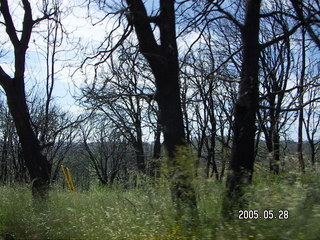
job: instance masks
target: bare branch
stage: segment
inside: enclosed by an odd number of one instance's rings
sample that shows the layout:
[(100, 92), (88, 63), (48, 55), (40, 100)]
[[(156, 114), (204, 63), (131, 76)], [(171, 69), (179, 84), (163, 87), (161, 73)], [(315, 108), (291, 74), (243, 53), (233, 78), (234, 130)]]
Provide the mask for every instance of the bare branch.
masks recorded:
[(11, 77), (5, 72), (1, 66), (0, 67), (0, 86), (1, 84), (4, 88), (4, 85), (8, 84), (8, 83), (11, 79)]
[(302, 23), (298, 23), (297, 25), (293, 27), (290, 31), (288, 31), (282, 35), (273, 39), (268, 42), (261, 44), (260, 45), (260, 50), (264, 50), (263, 49), (268, 47), (283, 40), (287, 38), (298, 30), (297, 29), (302, 26)]
[(24, 8), (25, 14), (24, 12), (23, 28), (20, 43), (21, 43), (24, 50), (25, 50), (28, 48), (28, 44), (31, 36), (33, 26), (32, 13), (31, 7), (29, 1), (27, 0), (22, 0), (22, 1)]
[(18, 47), (20, 43), (18, 37), (16, 33), (16, 30), (13, 22), (12, 17), (10, 13), (8, 4), (7, 0), (1, 0), (0, 3), (1, 3), (0, 10), (4, 18), (6, 27), (6, 31), (12, 43), (15, 47)]
[[(284, 108), (280, 109), (281, 112), (289, 112), (298, 111), (302, 109), (310, 104), (314, 103), (315, 102), (319, 102), (320, 98), (320, 97), (318, 97), (316, 98), (304, 103), (304, 104), (298, 107), (292, 108)], [(280, 110), (274, 107), (268, 106), (264, 106), (260, 105), (259, 108), (262, 109), (275, 110)]]

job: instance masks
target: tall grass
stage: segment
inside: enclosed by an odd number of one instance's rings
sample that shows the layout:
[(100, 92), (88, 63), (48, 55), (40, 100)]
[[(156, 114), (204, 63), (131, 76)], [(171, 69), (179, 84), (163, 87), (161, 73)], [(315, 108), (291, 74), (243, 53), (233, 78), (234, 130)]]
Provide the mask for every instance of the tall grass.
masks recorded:
[(121, 188), (96, 188), (89, 191), (73, 194), (60, 190), (51, 190), (50, 195), (50, 200), (45, 207), (34, 206), (29, 188), (22, 186), (9, 187), (5, 186), (0, 187), (0, 238), (27, 239), (150, 239), (158, 240), (163, 239), (214, 239), (218, 240), (231, 239), (264, 239), (268, 240), (277, 239), (320, 239), (320, 177), (315, 174), (308, 174), (304, 175), (292, 174), (273, 176), (261, 174), (255, 177), (253, 185), (248, 190), (248, 196), (250, 203), (249, 209), (262, 211), (267, 210), (273, 210), (276, 214), (279, 209), (289, 209), (289, 218), (285, 220), (274, 219), (270, 220), (261, 219), (239, 220), (236, 212), (234, 221), (228, 222), (224, 221), (220, 214), (224, 185), (210, 180), (197, 180), (196, 184), (200, 221), (196, 229), (192, 232), (175, 223), (174, 216), (174, 211), (171, 201), (170, 192), (165, 181), (158, 184), (143, 183), (135, 189), (125, 190)]

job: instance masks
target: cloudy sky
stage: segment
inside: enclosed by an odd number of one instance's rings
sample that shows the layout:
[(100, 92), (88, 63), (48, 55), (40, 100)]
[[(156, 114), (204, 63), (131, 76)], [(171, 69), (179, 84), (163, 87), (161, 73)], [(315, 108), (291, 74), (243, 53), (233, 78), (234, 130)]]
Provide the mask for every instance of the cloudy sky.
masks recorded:
[[(86, 5), (79, 5), (79, 1), (65, 0), (61, 4), (62, 13), (61, 14), (61, 21), (64, 34), (61, 34), (61, 28), (59, 28), (57, 37), (58, 41), (57, 52), (54, 57), (55, 59), (55, 83), (53, 93), (56, 100), (65, 110), (78, 111), (79, 109), (74, 106), (74, 100), (71, 95), (76, 94), (76, 88), (81, 86), (85, 77), (81, 71), (75, 71), (80, 65), (86, 54), (92, 53), (98, 45), (102, 42), (106, 35), (106, 33), (112, 29), (114, 21), (113, 19), (105, 19), (101, 22), (97, 22), (105, 16), (104, 12), (97, 9), (92, 6), (89, 11)], [(27, 91), (33, 90), (37, 89), (38, 92), (45, 92), (45, 87), (47, 72), (46, 62), (47, 48), (46, 44), (49, 26), (53, 29), (53, 25), (47, 21), (43, 21), (34, 27), (27, 54), (26, 85)], [(13, 76), (14, 66), (13, 48), (6, 33), (3, 24), (0, 28), (1, 55), (0, 62), (1, 67), (11, 76)], [(23, 11), (20, 1), (14, 0), (9, 3), (10, 11), (19, 37), (19, 31), (22, 27)], [(42, 13), (38, 10), (42, 8), (42, 1), (31, 0), (33, 19), (41, 17)], [(52, 57), (52, 45), (47, 56)], [(0, 16), (1, 22), (3, 21), (2, 15)], [(50, 66), (50, 72), (53, 72)]]
[[(106, 15), (111, 12), (98, 9), (93, 3), (89, 9), (85, 0), (81, 1), (69, 0), (55, 0), (61, 2), (61, 21), (64, 34), (61, 34), (61, 28), (58, 29), (58, 40), (59, 44), (55, 58), (55, 81), (53, 95), (61, 106), (67, 110), (72, 110), (79, 111), (78, 107), (74, 106), (74, 100), (71, 95), (76, 94), (77, 88), (81, 86), (85, 78), (89, 78), (93, 76), (92, 68), (86, 67), (81, 71), (77, 70), (85, 57), (93, 54), (106, 37), (118, 24), (118, 15)], [(26, 83), (27, 89), (34, 89), (36, 85), (39, 92), (45, 92), (45, 87), (47, 72), (46, 62), (47, 48), (46, 44), (49, 26), (53, 27), (52, 22), (44, 21), (35, 26), (30, 42), (27, 57)], [(1, 50), (7, 54), (0, 56), (0, 64), (7, 73), (12, 76), (14, 69), (13, 63), (14, 59), (12, 46), (5, 31), (3, 24), (0, 28), (0, 34)], [(21, 31), (24, 11), (20, 0), (14, 0), (9, 3), (10, 9), (16, 29)], [(30, 0), (34, 20), (43, 16), (42, 10), (44, 1)], [(184, 44), (192, 43), (198, 37), (198, 33), (190, 33), (186, 39), (178, 44), (181, 49)], [(149, 14), (155, 14), (153, 9), (157, 9), (157, 1), (151, 0), (147, 0), (146, 4)], [(121, 26), (117, 31), (113, 33), (114, 41), (124, 32)], [(120, 8), (117, 6), (111, 5), (115, 12)], [(52, 45), (49, 50), (50, 54), (47, 56), (52, 57)], [(0, 15), (0, 21), (4, 21)]]

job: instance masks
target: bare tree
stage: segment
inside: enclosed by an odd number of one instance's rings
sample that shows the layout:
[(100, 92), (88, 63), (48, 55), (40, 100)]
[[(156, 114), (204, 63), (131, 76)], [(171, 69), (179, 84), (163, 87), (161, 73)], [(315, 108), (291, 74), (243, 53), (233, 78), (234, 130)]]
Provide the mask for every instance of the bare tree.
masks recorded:
[(206, 174), (209, 179), (211, 168), (217, 179), (219, 179), (219, 175), (215, 158), (216, 154), (215, 149), (217, 130), (215, 97), (217, 92), (213, 90), (218, 88), (218, 82), (210, 73), (214, 62), (213, 55), (209, 53), (211, 49), (203, 48), (199, 47), (198, 54), (191, 50), (183, 63), (184, 67), (182, 69), (184, 82), (182, 86), (184, 90), (182, 95), (183, 111), (185, 116), (184, 119), (186, 123), (188, 135), (191, 143), (197, 151), (198, 163), (197, 169), (201, 160), (206, 160)]
[[(288, 122), (288, 119), (292, 116), (292, 112), (283, 112), (282, 109), (285, 105), (289, 105), (294, 100), (291, 96), (291, 94), (295, 89), (288, 90), (288, 85), (296, 83), (290, 83), (290, 77), (292, 73), (292, 56), (291, 41), (289, 37), (284, 41), (273, 45), (264, 49), (261, 53), (261, 73), (263, 81), (261, 81), (260, 96), (260, 109), (258, 113), (259, 126), (264, 135), (264, 140), (268, 151), (271, 156), (270, 159), (270, 172), (278, 174), (280, 170), (280, 136), (281, 130), (285, 127)], [(274, 35), (274, 38), (278, 33), (277, 29), (272, 29), (265, 34), (270, 35)], [(280, 21), (282, 25), (282, 29), (285, 28), (284, 20)], [(263, 108), (262, 106), (266, 106), (268, 108)], [(286, 28), (284, 32), (288, 31)]]
[(303, 156), (303, 131), (304, 111), (304, 106), (303, 108), (304, 100), (304, 89), (303, 85), (305, 84), (306, 70), (306, 56), (305, 35), (305, 30), (306, 29), (302, 28), (302, 38), (301, 55), (302, 53), (301, 62), (301, 73), (298, 85), (298, 102), (299, 106), (298, 121), (298, 142), (297, 146), (298, 158), (300, 164), (300, 168), (301, 172), (305, 173), (305, 162)]
[[(305, 114), (306, 115), (303, 121), (306, 132), (306, 136), (310, 149), (310, 158), (312, 166), (315, 166), (316, 162), (316, 155), (319, 150), (320, 144), (320, 138), (318, 134), (319, 133), (320, 121), (320, 117), (318, 109), (318, 104), (314, 102), (307, 106)], [(314, 87), (307, 92), (309, 99), (314, 99), (319, 91), (318, 89)]]
[(318, 28), (319, 30), (320, 16), (319, 12), (320, 8), (320, 4), (319, 0), (290, 0), (293, 7), (298, 17), (299, 21), (301, 21), (311, 38), (315, 43), (318, 47), (320, 50), (320, 42), (319, 33)]
[(255, 124), (255, 119), (258, 108), (258, 93), (259, 77), (258, 79), (259, 63), (260, 47), (258, 39), (259, 35), (260, 11), (260, 7), (261, 1), (246, 1), (245, 18), (243, 25), (235, 19), (231, 18), (241, 30), (241, 34), (243, 47), (242, 53), (243, 51), (241, 74), (240, 86), (238, 98), (235, 107), (233, 132), (234, 132), (230, 164), (230, 171), (227, 177), (227, 190), (223, 208), (223, 212), (227, 215), (234, 209), (241, 208), (245, 203), (243, 197), (243, 186), (251, 182), (255, 155), (254, 142), (256, 129)]
[[(60, 7), (61, 3), (59, 0), (50, 2), (44, 1), (36, 7), (32, 9), (30, 2), (26, 0), (19, 1), (18, 6), (23, 13), (23, 19), (22, 24), (19, 24), (19, 18), (14, 15), (8, 1), (5, 0), (0, 2), (3, 21), (2, 23), (5, 29), (14, 54), (13, 77), (0, 66), (0, 83), (6, 94), (8, 106), (14, 122), (21, 147), (23, 159), (28, 169), (32, 184), (32, 188), (33, 196), (42, 198), (46, 197), (51, 177), (52, 166), (52, 162), (61, 146), (62, 132), (75, 123), (66, 123), (65, 115), (58, 111), (56, 107), (51, 106), (53, 97), (52, 96), (56, 74), (56, 55), (58, 48), (62, 43), (62, 35), (61, 14)], [(45, 102), (43, 105), (41, 97), (33, 95), (39, 93), (27, 93), (25, 81), (26, 74), (27, 51), (33, 33), (41, 37), (41, 26), (39, 31), (35, 33), (34, 29), (43, 23), (47, 23), (46, 33), (44, 33), (45, 46), (43, 50), (44, 57), (46, 65), (45, 98)], [(35, 20), (32, 15), (32, 10), (38, 11), (42, 15)], [(38, 50), (42, 48), (40, 41), (34, 39), (32, 43), (38, 47)], [(59, 139), (59, 143), (52, 147), (57, 139)], [(32, 105), (33, 101), (37, 101), (37, 105)]]
[(24, 11), (23, 21), (21, 30), (17, 29), (16, 28), (7, 0), (2, 0), (0, 8), (6, 31), (14, 50), (14, 76), (12, 77), (0, 66), (0, 83), (6, 94), (8, 105), (13, 118), (21, 146), (24, 158), (33, 183), (32, 188), (34, 196), (39, 196), (44, 197), (47, 191), (50, 179), (51, 165), (41, 152), (41, 148), (40, 143), (33, 130), (31, 124), (30, 114), (28, 109), (25, 91), (25, 76), (26, 54), (34, 25), (35, 25), (42, 20), (47, 18), (51, 15), (54, 15), (56, 10), (52, 10), (52, 12), (45, 12), (43, 17), (34, 20), (32, 16), (32, 9), (29, 1), (25, 0), (21, 1)]
[[(152, 15), (148, 15), (145, 4), (140, 0), (137, 1), (127, 0), (125, 5), (119, 10), (114, 12), (126, 16), (127, 24), (124, 30), (124, 34), (119, 39), (113, 48), (99, 52), (99, 56), (105, 56), (116, 47), (118, 47), (125, 38), (131, 33), (134, 28), (139, 45), (139, 49), (141, 53), (147, 60), (155, 79), (156, 91), (155, 99), (158, 103), (160, 119), (163, 132), (164, 144), (170, 160), (168, 161), (169, 169), (171, 169), (170, 178), (172, 182), (172, 194), (177, 211), (178, 218), (185, 214), (190, 214), (196, 216), (196, 198), (194, 189), (191, 183), (192, 176), (186, 176), (185, 166), (178, 161), (175, 154), (179, 146), (185, 146), (186, 142), (181, 105), (179, 79), (179, 73), (178, 52), (176, 40), (175, 11), (174, 1), (159, 0), (159, 10), (153, 11)], [(159, 35), (155, 32), (153, 26), (159, 30)], [(109, 44), (113, 41), (109, 38)], [(105, 3), (103, 0), (98, 2)]]
[(82, 88), (82, 92), (83, 100), (81, 100), (84, 105), (95, 112), (100, 112), (105, 116), (107, 120), (113, 122), (110, 126), (119, 130), (136, 151), (136, 165), (139, 171), (146, 172), (146, 161), (143, 146), (143, 126), (146, 119), (144, 110), (152, 99), (153, 91), (153, 83), (144, 78), (142, 72), (143, 65), (140, 54), (136, 51), (129, 52), (126, 45), (124, 43), (110, 59), (110, 63), (105, 65), (104, 70), (100, 73), (98, 78), (94, 80), (94, 83)]
[[(169, 164), (171, 171), (172, 189), (172, 193), (179, 217), (185, 214), (190, 214), (195, 217), (196, 211), (196, 201), (195, 194), (190, 177), (185, 175), (184, 167), (179, 163), (175, 157), (175, 152), (178, 146), (185, 146), (185, 136), (181, 106), (179, 80), (179, 68), (175, 26), (175, 14), (174, 1), (159, 0), (159, 14), (153, 17), (148, 16), (145, 6), (142, 1), (135, 1), (127, 0), (129, 10), (132, 17), (132, 21), (139, 43), (140, 50), (149, 63), (155, 78), (156, 88), (156, 100), (159, 106), (161, 123), (163, 127), (164, 143), (170, 159)], [(152, 22), (159, 28), (160, 36), (160, 45), (156, 39), (154, 33), (151, 27)]]
[(121, 178), (121, 172), (128, 172), (127, 168), (129, 167), (130, 163), (128, 160), (128, 155), (129, 151), (127, 142), (120, 132), (118, 132), (105, 124), (107, 123), (98, 117), (95, 119), (91, 118), (89, 122), (83, 124), (81, 128), (83, 144), (83, 153), (90, 161), (95, 173), (99, 180), (102, 185), (110, 184), (112, 185), (116, 178)]

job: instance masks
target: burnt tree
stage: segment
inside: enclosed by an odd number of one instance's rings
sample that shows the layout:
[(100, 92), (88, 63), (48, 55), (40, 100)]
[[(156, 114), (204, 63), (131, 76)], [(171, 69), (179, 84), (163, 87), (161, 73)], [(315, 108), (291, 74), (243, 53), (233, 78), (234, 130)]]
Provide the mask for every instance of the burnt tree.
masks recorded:
[[(177, 208), (178, 215), (183, 215), (188, 212), (194, 214), (196, 210), (196, 200), (194, 190), (190, 180), (184, 173), (183, 166), (178, 166), (180, 165), (176, 158), (176, 151), (178, 146), (183, 146), (186, 144), (180, 95), (178, 53), (176, 40), (174, 0), (160, 0), (160, 7), (158, 16), (148, 16), (144, 3), (140, 0), (127, 0), (130, 18), (129, 21), (134, 27), (139, 43), (140, 51), (148, 61), (155, 79), (156, 89), (156, 94), (155, 98), (158, 104), (160, 113), (161, 125), (163, 130), (164, 144), (169, 156), (169, 168), (173, 170), (171, 173), (172, 185), (172, 195)], [(156, 24), (159, 29), (160, 39), (160, 43), (157, 43), (151, 24)]]
[(33, 196), (38, 196), (42, 197), (46, 196), (50, 179), (51, 165), (41, 152), (42, 149), (39, 141), (32, 128), (30, 119), (30, 115), (27, 104), (25, 90), (25, 84), (24, 80), (25, 74), (26, 54), (33, 27), (41, 19), (33, 20), (31, 7), (29, 1), (25, 0), (21, 1), (24, 9), (24, 13), (21, 34), (15, 27), (9, 8), (7, 0), (0, 0), (0, 9), (6, 30), (6, 31), (14, 50), (14, 76), (12, 77), (4, 71), (4, 70), (0, 65), (0, 83), (6, 94), (8, 106), (14, 122), (22, 149), (23, 156), (32, 181), (32, 188)]
[(226, 198), (224, 203), (223, 210), (227, 214), (233, 209), (241, 208), (243, 201), (243, 186), (251, 182), (255, 156), (255, 144), (254, 142), (256, 129), (255, 122), (256, 114), (258, 110), (258, 86), (259, 81), (258, 77), (260, 48), (258, 39), (259, 35), (260, 13), (260, 8), (261, 0), (246, 0), (245, 20), (244, 25), (241, 26), (241, 33), (243, 48), (243, 53), (241, 75), (240, 85), (238, 98), (235, 105), (234, 120), (234, 124), (233, 129), (234, 133), (229, 170), (230, 170), (227, 179), (227, 187)]

